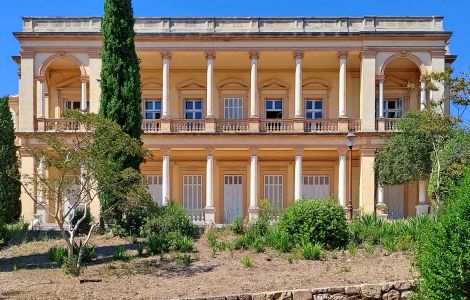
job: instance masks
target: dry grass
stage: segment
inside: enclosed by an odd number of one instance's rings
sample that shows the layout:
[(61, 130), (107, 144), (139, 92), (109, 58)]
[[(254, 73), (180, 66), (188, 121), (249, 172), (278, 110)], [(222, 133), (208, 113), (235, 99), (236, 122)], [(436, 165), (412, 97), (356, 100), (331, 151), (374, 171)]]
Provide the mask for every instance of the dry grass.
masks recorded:
[[(47, 252), (51, 246), (61, 246), (63, 242), (59, 240), (49, 240), (27, 243), (0, 251), (0, 298), (25, 299), (111, 299), (119, 298), (164, 299), (265, 291), (380, 282), (411, 279), (413, 275), (408, 255), (403, 253), (388, 255), (378, 248), (371, 254), (361, 250), (355, 256), (346, 251), (329, 252), (325, 261), (307, 261), (294, 258), (290, 264), (287, 255), (271, 251), (259, 254), (252, 251), (239, 251), (218, 253), (214, 259), (204, 237), (195, 243), (197, 251), (191, 254), (191, 264), (185, 267), (179, 254), (139, 258), (135, 257), (128, 262), (112, 261), (111, 257), (119, 245), (126, 245), (128, 255), (137, 256), (136, 246), (123, 239), (107, 236), (98, 236), (91, 242), (97, 247), (98, 257), (95, 263), (85, 269), (79, 279), (65, 276), (60, 269), (50, 264)], [(252, 268), (247, 268), (240, 263), (240, 259), (245, 256), (250, 258), (253, 264)], [(80, 284), (80, 279), (100, 280), (102, 281)]]

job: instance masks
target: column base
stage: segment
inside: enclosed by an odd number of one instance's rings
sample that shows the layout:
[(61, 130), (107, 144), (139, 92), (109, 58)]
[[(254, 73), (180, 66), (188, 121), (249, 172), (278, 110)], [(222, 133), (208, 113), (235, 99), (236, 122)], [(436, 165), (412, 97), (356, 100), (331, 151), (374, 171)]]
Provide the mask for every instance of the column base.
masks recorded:
[(260, 208), (257, 207), (253, 208), (249, 208), (248, 211), (249, 215), (249, 219), (250, 223), (252, 221), (256, 221), (258, 219), (260, 210), (258, 209)]
[(379, 118), (377, 118), (377, 131), (382, 132), (386, 131), (385, 130), (385, 119), (381, 117)]
[(338, 119), (338, 131), (341, 132), (349, 132), (349, 121), (348, 117), (342, 116), (341, 118), (341, 115)]
[(425, 204), (418, 204), (416, 207), (416, 215), (419, 216), (419, 215), (428, 214), (429, 212), (429, 205)]
[(207, 225), (211, 224), (215, 224), (215, 207), (206, 207), (204, 210), (204, 220)]

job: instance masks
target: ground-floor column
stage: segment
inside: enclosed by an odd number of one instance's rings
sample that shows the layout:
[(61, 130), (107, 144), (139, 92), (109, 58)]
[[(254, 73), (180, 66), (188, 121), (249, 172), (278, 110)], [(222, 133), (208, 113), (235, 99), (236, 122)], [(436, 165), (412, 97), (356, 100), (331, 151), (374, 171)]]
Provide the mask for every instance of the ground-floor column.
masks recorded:
[(418, 204), (416, 207), (416, 215), (418, 215), (427, 214), (429, 211), (429, 206), (427, 203), (426, 198), (427, 186), (426, 181), (422, 180), (423, 181), (419, 181), (419, 187), (418, 194), (419, 192), (418, 200)]
[(170, 156), (168, 155), (163, 155), (162, 166), (162, 206), (167, 206), (170, 200)]
[(251, 155), (250, 162), (250, 183), (249, 188), (250, 194), (249, 192), (250, 197), (249, 216), (250, 221), (255, 220), (258, 216), (259, 214), (258, 199), (257, 182), (258, 183), (257, 177), (258, 169), (258, 158), (256, 154), (255, 153)]
[(375, 211), (375, 174), (374, 165), (375, 155), (376, 149), (365, 148), (360, 150), (361, 155), (360, 162), (360, 173), (359, 202), (359, 206), (363, 209), (364, 213), (369, 214), (373, 214)]
[(376, 208), (377, 216), (378, 216), (385, 219), (389, 216), (388, 215), (385, 205), (386, 206), (385, 202), (384, 201), (384, 187), (379, 184), (377, 186), (377, 203)]
[(300, 199), (302, 199), (302, 156), (303, 155), (299, 154), (295, 156), (295, 163), (294, 190), (294, 200), (296, 201)]
[(339, 204), (343, 207), (346, 208), (346, 153), (347, 149), (340, 149), (338, 152), (339, 156), (338, 161), (338, 194), (337, 196)]
[(23, 187), (21, 192), (22, 216), (25, 222), (32, 222), (35, 214), (35, 204), (31, 198), (28, 194), (34, 195), (34, 183), (32, 179), (35, 178), (35, 162), (34, 158), (26, 153), (22, 153), (21, 158), (21, 167), (20, 169), (21, 179), (26, 185), (27, 190)]
[(47, 223), (47, 210), (46, 191), (44, 183), (42, 180), (46, 178), (46, 162), (44, 156), (39, 159), (37, 170), (38, 183), (37, 196), (36, 213), (37, 219), (41, 225), (42, 224)]
[(206, 170), (206, 195), (205, 218), (205, 222), (209, 224), (214, 223), (215, 223), (215, 211), (213, 193), (213, 178), (214, 158), (212, 154), (207, 155)]

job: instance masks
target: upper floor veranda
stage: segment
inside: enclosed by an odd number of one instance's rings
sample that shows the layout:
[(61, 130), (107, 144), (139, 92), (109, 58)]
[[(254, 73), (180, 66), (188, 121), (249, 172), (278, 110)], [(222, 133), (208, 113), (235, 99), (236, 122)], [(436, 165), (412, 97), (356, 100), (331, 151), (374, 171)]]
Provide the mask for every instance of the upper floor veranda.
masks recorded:
[[(422, 85), (422, 75), (443, 71), (449, 67), (455, 57), (448, 54), (448, 41), (451, 34), (444, 31), (442, 17), (365, 17), (358, 18), (136, 18), (136, 49), (141, 62), (142, 102), (143, 129), (145, 134), (212, 133), (334, 133), (352, 130), (363, 132), (380, 132), (393, 130), (394, 122), (407, 110), (418, 109), (424, 105), (428, 96)], [(20, 56), (14, 57), (19, 66), (20, 90), (18, 104), (12, 103), (18, 132), (52, 131), (60, 127), (74, 129), (73, 124), (60, 118), (65, 109), (80, 109), (99, 112), (101, 60), (99, 54), (101, 47), (101, 18), (84, 18), (23, 18), (23, 32), (14, 33), (20, 43)], [(440, 86), (438, 91), (433, 91), (431, 97), (438, 98), (444, 94), (444, 88)], [(410, 83), (418, 88), (410, 89)]]

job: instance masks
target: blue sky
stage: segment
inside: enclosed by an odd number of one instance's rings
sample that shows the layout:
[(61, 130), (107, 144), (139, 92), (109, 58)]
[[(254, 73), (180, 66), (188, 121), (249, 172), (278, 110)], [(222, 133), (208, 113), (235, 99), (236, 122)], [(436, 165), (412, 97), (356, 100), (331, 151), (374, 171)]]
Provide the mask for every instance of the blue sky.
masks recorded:
[[(140, 16), (282, 16), (361, 16), (368, 15), (408, 16), (439, 15), (445, 17), (445, 30), (454, 32), (451, 42), (451, 52), (459, 56), (453, 67), (458, 71), (468, 71), (470, 64), (470, 51), (467, 50), (470, 45), (470, 27), (468, 23), (470, 15), (470, 0), (396, 0), (390, 1), (380, 0), (281, 0), (144, 0), (133, 0), (135, 15)], [(0, 95), (14, 94), (18, 92), (17, 65), (11, 60), (11, 56), (19, 53), (18, 44), (11, 32), (21, 31), (21, 16), (98, 16), (103, 14), (103, 0), (80, 0), (76, 1), (52, 0), (18, 0), (14, 1), (0, 0), (0, 18), (2, 22), (0, 29), (1, 44), (0, 49)], [(467, 112), (467, 121), (470, 117), (470, 112)]]

